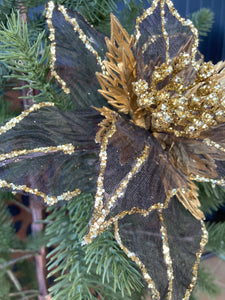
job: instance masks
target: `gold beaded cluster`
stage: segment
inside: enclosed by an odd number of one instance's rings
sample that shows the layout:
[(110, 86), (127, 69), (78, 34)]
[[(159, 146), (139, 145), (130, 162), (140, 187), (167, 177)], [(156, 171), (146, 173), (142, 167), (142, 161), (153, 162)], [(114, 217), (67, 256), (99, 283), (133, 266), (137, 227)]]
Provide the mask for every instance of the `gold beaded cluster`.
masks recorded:
[[(134, 91), (137, 96), (137, 102), (139, 107), (144, 109), (149, 112), (152, 118), (151, 127), (151, 131), (162, 132), (168, 132), (177, 136), (198, 137), (201, 133), (209, 128), (225, 121), (225, 117), (224, 113), (225, 107), (225, 88), (221, 86), (217, 79), (218, 76), (225, 76), (225, 72), (223, 68), (225, 65), (219, 67), (215, 66), (210, 62), (201, 64), (197, 70), (194, 82), (190, 84), (185, 84), (185, 79), (178, 75), (191, 65), (191, 56), (187, 53), (182, 53), (170, 61), (155, 68), (150, 88), (146, 81), (141, 79), (133, 84)], [(168, 83), (163, 89), (158, 89), (158, 84), (168, 79)]]

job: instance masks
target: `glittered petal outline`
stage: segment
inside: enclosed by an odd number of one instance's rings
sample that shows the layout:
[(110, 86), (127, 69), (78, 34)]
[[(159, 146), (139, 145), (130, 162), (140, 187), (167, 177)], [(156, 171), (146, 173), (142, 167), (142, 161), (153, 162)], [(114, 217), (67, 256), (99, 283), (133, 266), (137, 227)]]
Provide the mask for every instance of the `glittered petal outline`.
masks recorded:
[[(49, 29), (50, 33), (49, 38), (51, 42), (50, 51), (51, 56), (50, 63), (50, 67), (52, 76), (54, 76), (57, 81), (62, 85), (62, 88), (66, 94), (70, 93), (70, 89), (68, 88), (66, 83), (57, 73), (55, 69), (56, 57), (56, 51), (55, 30), (52, 21), (53, 12), (55, 8), (55, 5), (53, 1), (49, 1), (47, 7), (46, 14), (47, 22)], [(74, 32), (78, 33), (80, 41), (83, 43), (88, 51), (95, 56), (97, 62), (100, 66), (103, 73), (105, 72), (105, 67), (103, 63), (103, 59), (100, 57), (98, 53), (91, 44), (87, 37), (81, 28), (80, 28), (76, 18), (72, 18), (68, 15), (67, 10), (63, 5), (58, 5), (57, 10), (61, 12), (65, 19), (65, 20), (73, 26)]]
[(169, 59), (169, 41), (168, 34), (166, 30), (165, 9), (165, 5), (167, 5), (171, 14), (184, 26), (188, 26), (193, 34), (194, 38), (194, 43), (192, 47), (192, 61), (193, 67), (196, 63), (195, 60), (198, 46), (199, 42), (198, 37), (198, 32), (197, 30), (191, 21), (192, 20), (187, 20), (181, 17), (177, 11), (174, 7), (172, 1), (168, 0), (154, 0), (152, 4), (148, 9), (144, 10), (143, 14), (139, 17), (136, 19), (135, 34), (135, 45), (137, 45), (137, 43), (141, 35), (140, 30), (140, 24), (148, 17), (152, 15), (159, 4), (160, 4), (161, 17), (162, 25), (162, 34), (164, 38), (166, 45), (166, 60), (168, 63)]

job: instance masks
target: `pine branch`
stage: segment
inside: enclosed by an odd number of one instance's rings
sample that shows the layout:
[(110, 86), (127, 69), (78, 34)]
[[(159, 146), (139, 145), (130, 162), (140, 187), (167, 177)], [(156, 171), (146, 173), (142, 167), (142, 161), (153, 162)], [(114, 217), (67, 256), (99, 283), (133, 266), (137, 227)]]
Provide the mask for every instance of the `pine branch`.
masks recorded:
[(61, 101), (63, 96), (59, 95), (59, 91), (56, 85), (54, 85), (54, 79), (49, 77), (49, 68), (50, 58), (49, 47), (45, 39), (44, 41), (45, 31), (39, 34), (36, 41), (32, 43), (30, 41), (30, 36), (27, 23), (23, 22), (18, 11), (17, 14), (13, 13), (10, 18), (7, 18), (7, 26), (3, 25), (0, 31), (0, 38), (1, 42), (0, 47), (0, 61), (4, 62), (12, 72), (7, 78), (18, 80), (21, 84), (17, 89), (27, 89), (40, 91), (38, 95), (32, 96), (30, 95), (24, 98), (33, 98), (34, 101), (53, 101), (58, 104), (62, 108), (71, 108), (71, 104), (68, 102)]
[(113, 237), (112, 233), (106, 233), (99, 237), (90, 245), (83, 247), (81, 245), (83, 235), (87, 232), (89, 219), (91, 214), (93, 203), (92, 195), (82, 195), (59, 208), (55, 208), (47, 219), (50, 223), (47, 227), (46, 232), (49, 242), (48, 246), (51, 247), (55, 245), (56, 248), (50, 253), (49, 276), (58, 275), (54, 285), (50, 288), (50, 292), (54, 300), (96, 299), (95, 295), (99, 294), (104, 300), (121, 299), (134, 299), (130, 295), (136, 287), (139, 291), (142, 286), (140, 282), (140, 275), (136, 268), (125, 256), (119, 248)]
[(1, 97), (0, 98), (0, 123), (2, 123), (9, 119), (10, 118), (16, 116), (18, 113), (19, 115), (19, 110), (13, 110), (12, 104), (10, 102), (6, 101)]
[[(1, 197), (0, 202), (0, 242), (1, 240), (0, 247), (0, 256), (2, 252), (3, 253), (6, 253), (9, 248), (13, 248), (12, 247), (14, 241), (14, 237), (15, 231), (13, 227), (11, 217), (8, 210), (4, 200)], [(0, 195), (2, 195), (5, 193), (1, 192)]]
[(218, 254), (225, 254), (225, 222), (214, 223), (210, 224), (208, 221), (207, 228), (209, 235), (209, 240), (207, 244), (206, 249), (211, 252), (214, 252)]
[(22, 3), (18, 0), (2, 0), (0, 4), (0, 19), (2, 23), (5, 23), (7, 20), (7, 16), (8, 16), (14, 11), (20, 8), (21, 4)]
[(225, 191), (219, 186), (212, 186), (212, 184), (208, 183), (196, 183), (199, 189), (198, 193), (199, 195), (199, 199), (201, 203), (201, 209), (205, 215), (210, 214), (214, 211), (215, 211), (221, 206), (225, 203)]
[(193, 13), (192, 12), (191, 19), (195, 26), (198, 30), (200, 36), (207, 36), (207, 35), (211, 30), (213, 25), (214, 19), (214, 14), (211, 10), (206, 8), (203, 8), (198, 11)]
[(119, 13), (119, 18), (121, 22), (128, 32), (131, 33), (134, 29), (137, 16), (139, 16), (145, 5), (143, 0), (137, 0), (139, 1), (133, 0), (129, 1), (129, 5), (125, 6), (123, 10)]
[(201, 265), (199, 269), (197, 285), (196, 286), (196, 290), (200, 291), (207, 294), (211, 299), (213, 299), (220, 294), (221, 290), (219, 286), (217, 285), (215, 281), (216, 281), (215, 276), (205, 267)]

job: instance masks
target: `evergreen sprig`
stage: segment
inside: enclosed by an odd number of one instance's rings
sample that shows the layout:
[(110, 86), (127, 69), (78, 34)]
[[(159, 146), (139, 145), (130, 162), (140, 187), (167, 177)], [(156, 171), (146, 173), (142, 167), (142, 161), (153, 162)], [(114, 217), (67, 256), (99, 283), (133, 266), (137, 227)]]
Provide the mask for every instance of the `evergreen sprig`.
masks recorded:
[(12, 224), (12, 220), (3, 197), (4, 193), (5, 192), (1, 192), (0, 195), (0, 242), (0, 253), (7, 253), (8, 249), (12, 247), (14, 240), (15, 231)]
[(195, 182), (199, 189), (198, 191), (199, 197), (199, 199), (201, 203), (201, 209), (205, 215), (212, 214), (212, 212), (218, 210), (219, 207), (225, 204), (225, 191), (219, 186), (214, 186), (210, 183), (197, 183)]
[(192, 13), (191, 18), (192, 21), (195, 26), (198, 30), (200, 36), (207, 36), (207, 35), (211, 30), (213, 25), (214, 19), (214, 14), (210, 9), (206, 8), (202, 8), (196, 12)]
[(209, 239), (206, 247), (208, 251), (217, 253), (218, 254), (225, 254), (225, 222), (211, 223), (207, 222), (207, 228), (209, 235)]
[[(3, 265), (8, 261), (9, 257), (8, 249), (12, 247), (13, 244), (15, 231), (13, 227), (11, 217), (5, 203), (4, 198), (4, 194), (2, 191), (0, 194), (0, 249), (0, 265)], [(11, 283), (9, 278), (7, 274), (7, 268), (2, 268), (4, 269), (0, 269), (0, 300), (7, 299), (9, 293), (11, 288)]]
[(4, 62), (11, 71), (11, 74), (6, 78), (18, 80), (20, 83), (17, 89), (23, 89), (36, 90), (40, 91), (38, 95), (34, 96), (33, 95), (23, 96), (25, 98), (31, 99), (38, 101), (55, 101), (58, 97), (59, 91), (54, 85), (53, 77), (49, 79), (49, 68), (50, 58), (49, 47), (47, 44), (46, 39), (44, 42), (45, 31), (39, 34), (35, 42), (31, 43), (29, 37), (29, 32), (27, 23), (23, 21), (18, 11), (17, 13), (12, 13), (11, 18), (7, 17), (7, 25), (2, 25), (0, 32), (0, 61)]
[(211, 273), (209, 269), (202, 265), (201, 265), (199, 269), (198, 275), (198, 279), (196, 287), (196, 290), (203, 292), (201, 293), (205, 293), (212, 299), (213, 299), (220, 294), (221, 290), (217, 283), (216, 284), (216, 279), (214, 275)]
[(8, 16), (10, 15), (12, 11), (14, 11), (20, 7), (21, 7), (21, 2), (18, 0), (1, 0), (0, 3), (0, 19), (1, 23), (5, 23), (7, 19), (7, 15)]
[(139, 292), (139, 300), (142, 286), (140, 282), (140, 275), (133, 263), (126, 258), (123, 252), (113, 238), (113, 234), (109, 232), (104, 233), (89, 245), (82, 247), (81, 244), (83, 235), (87, 232), (89, 219), (91, 214), (93, 203), (93, 199), (91, 195), (82, 195), (62, 207), (53, 209), (47, 221), (50, 222), (46, 229), (46, 233), (49, 238), (49, 247), (55, 246), (55, 249), (50, 252), (49, 276), (58, 275), (54, 285), (50, 288), (50, 292), (54, 300), (72, 300), (95, 299), (97, 294), (105, 300), (118, 299), (135, 299), (132, 294), (136, 288)]
[(13, 107), (11, 103), (7, 101), (4, 100), (3, 97), (0, 97), (0, 123), (2, 123), (9, 119), (10, 118), (16, 116), (19, 112), (19, 110), (13, 110)]

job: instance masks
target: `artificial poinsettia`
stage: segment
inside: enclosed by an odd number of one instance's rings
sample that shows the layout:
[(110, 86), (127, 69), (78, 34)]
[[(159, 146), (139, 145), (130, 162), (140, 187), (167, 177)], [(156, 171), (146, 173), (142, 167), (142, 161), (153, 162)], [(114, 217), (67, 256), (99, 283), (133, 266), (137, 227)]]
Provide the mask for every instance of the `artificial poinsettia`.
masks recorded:
[(204, 217), (197, 196), (197, 188), (194, 181), (207, 182), (224, 185), (225, 163), (225, 149), (224, 120), (225, 101), (223, 84), (224, 78), (224, 62), (214, 65), (210, 62), (205, 63), (197, 49), (198, 43), (197, 31), (191, 22), (181, 18), (169, 0), (154, 0), (151, 7), (144, 11), (143, 15), (137, 19), (134, 37), (129, 35), (114, 16), (111, 17), (111, 38), (105, 38), (101, 33), (97, 32), (78, 14), (49, 2), (47, 10), (47, 22), (50, 30), (52, 75), (58, 80), (65, 92), (70, 94), (76, 110), (69, 112), (62, 112), (48, 103), (38, 104), (0, 128), (1, 152), (0, 184), (4, 188), (34, 194), (51, 204), (61, 200), (68, 200), (82, 192), (95, 192), (95, 201), (89, 231), (83, 239), (84, 244), (89, 243), (108, 228), (114, 226), (115, 238), (123, 250), (140, 268), (153, 299), (188, 300), (197, 280), (197, 268), (208, 236), (203, 221)]

